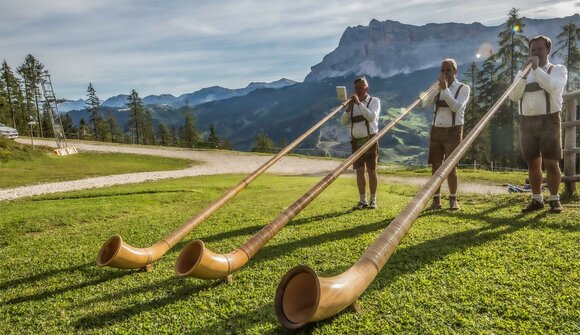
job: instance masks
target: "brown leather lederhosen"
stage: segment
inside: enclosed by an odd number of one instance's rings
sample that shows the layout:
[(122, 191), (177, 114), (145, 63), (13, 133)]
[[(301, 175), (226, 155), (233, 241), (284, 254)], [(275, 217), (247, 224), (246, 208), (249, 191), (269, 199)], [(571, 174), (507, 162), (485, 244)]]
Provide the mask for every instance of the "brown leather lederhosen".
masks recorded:
[[(531, 116), (523, 115), (523, 95), (519, 102), (520, 134), (520, 141), (521, 149), (524, 160), (530, 161), (538, 157), (545, 159), (557, 160), (562, 159), (562, 155), (561, 120), (559, 111), (551, 113), (550, 94), (540, 86), (536, 81), (532, 83), (527, 83), (524, 92), (531, 92), (544, 91), (546, 109), (545, 114), (533, 115)], [(555, 65), (550, 64), (546, 72), (549, 74)]]

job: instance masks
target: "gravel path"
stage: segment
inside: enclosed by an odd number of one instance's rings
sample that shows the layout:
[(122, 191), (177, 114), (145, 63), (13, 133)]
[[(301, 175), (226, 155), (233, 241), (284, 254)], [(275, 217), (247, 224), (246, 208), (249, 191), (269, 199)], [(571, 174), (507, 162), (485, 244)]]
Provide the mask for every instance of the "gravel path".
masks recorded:
[[(0, 201), (14, 199), (36, 195), (110, 186), (121, 184), (141, 183), (147, 181), (205, 175), (236, 173), (251, 173), (268, 160), (271, 156), (256, 155), (226, 151), (201, 151), (173, 148), (168, 148), (98, 144), (76, 143), (69, 140), (69, 146), (76, 147), (79, 151), (116, 152), (189, 159), (202, 162), (203, 163), (183, 170), (131, 173), (98, 177), (62, 182), (49, 183), (6, 189), (0, 189)], [(286, 156), (267, 170), (268, 173), (292, 175), (326, 175), (340, 164), (340, 161)], [(506, 193), (505, 188), (497, 186), (460, 182), (459, 193)], [(428, 178), (414, 178), (382, 176), (380, 181), (406, 184), (421, 185), (425, 183)], [(35, 140), (36, 145), (56, 146), (54, 141), (47, 141)], [(28, 144), (29, 140), (19, 139), (21, 143)], [(352, 170), (344, 174), (352, 177)]]

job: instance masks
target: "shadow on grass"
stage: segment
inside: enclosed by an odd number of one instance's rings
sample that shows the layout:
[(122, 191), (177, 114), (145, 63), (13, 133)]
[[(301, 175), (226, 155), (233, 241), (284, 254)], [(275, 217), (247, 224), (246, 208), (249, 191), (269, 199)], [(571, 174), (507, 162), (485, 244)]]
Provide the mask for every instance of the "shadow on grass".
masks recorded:
[(377, 231), (386, 228), (389, 222), (393, 221), (393, 217), (383, 220), (338, 231), (330, 232), (316, 235), (301, 239), (297, 239), (289, 242), (276, 245), (268, 246), (263, 247), (256, 255), (253, 262), (268, 260), (282, 256), (293, 250), (301, 248), (307, 248), (322, 243), (350, 238), (368, 233)]
[(200, 193), (195, 191), (189, 190), (140, 190), (142, 191), (125, 192), (121, 192), (101, 194), (93, 194), (67, 195), (63, 196), (53, 195), (49, 196), (45, 195), (40, 195), (29, 199), (34, 202), (47, 201), (58, 201), (67, 200), (84, 199), (101, 198), (105, 198), (123, 196), (128, 196), (148, 194), (155, 194), (178, 193)]
[(52, 297), (56, 295), (83, 288), (103, 283), (108, 281), (126, 276), (131, 274), (131, 272), (106, 272), (106, 273), (99, 275), (95, 278), (90, 280), (84, 281), (81, 283), (76, 284), (50, 290), (30, 295), (17, 297), (9, 300), (4, 303), (8, 305), (32, 301), (37, 301), (46, 299)]
[(44, 280), (48, 277), (56, 275), (63, 273), (68, 273), (76, 271), (83, 269), (87, 269), (93, 266), (95, 266), (94, 262), (90, 262), (83, 264), (61, 269), (55, 269), (47, 271), (27, 277), (10, 280), (0, 283), (0, 290), (5, 290), (5, 289), (24, 284), (31, 284), (35, 282), (40, 280)]
[[(276, 319), (272, 319), (274, 308), (274, 303), (268, 303), (249, 311), (233, 315), (229, 315), (226, 319), (221, 320), (210, 325), (194, 330), (196, 334), (245, 334), (255, 325), (261, 323), (274, 323)], [(268, 332), (260, 332), (260, 334), (296, 334), (296, 332), (285, 331), (280, 325), (276, 328)]]
[[(541, 221), (548, 214), (544, 211), (533, 215), (517, 212), (510, 218), (494, 218), (486, 216), (481, 212), (470, 214), (462, 212), (438, 212), (450, 217), (484, 221), (489, 224), (481, 228), (473, 229), (444, 236), (440, 238), (426, 241), (422, 243), (398, 250), (394, 253), (385, 266), (389, 270), (380, 272), (374, 285), (375, 289), (381, 289), (377, 286), (386, 286), (399, 276), (414, 272), (427, 265), (439, 261), (452, 254), (457, 253), (475, 246), (479, 246), (508, 234), (515, 232), (523, 228), (533, 228), (533, 225)], [(485, 211), (491, 213), (510, 204), (504, 204)]]
[[(569, 225), (559, 222), (541, 222), (540, 220), (549, 217), (558, 217), (565, 218), (567, 214), (565, 213), (550, 213), (547, 207), (542, 210), (528, 213), (521, 213), (521, 208), (516, 208), (514, 211), (514, 216), (520, 218), (528, 218), (529, 228), (546, 228), (575, 232), (580, 231), (580, 226), (573, 223)], [(421, 214), (419, 218), (423, 217), (432, 216), (459, 217), (479, 220), (483, 220), (489, 214), (505, 208), (520, 204), (522, 208), (526, 205), (526, 202), (522, 203), (521, 198), (510, 198), (508, 199), (503, 199), (502, 204), (470, 215), (465, 213), (464, 211), (452, 211), (448, 209), (438, 210), (432, 211), (428, 210), (424, 210)], [(489, 218), (494, 222), (504, 221), (507, 219), (501, 219)]]
[(160, 291), (166, 292), (172, 288), (178, 288), (174, 291), (169, 296), (153, 300), (146, 303), (141, 303), (125, 308), (117, 309), (107, 312), (88, 316), (81, 318), (74, 323), (74, 328), (81, 331), (83, 330), (96, 329), (106, 327), (133, 316), (144, 312), (160, 308), (167, 305), (183, 300), (188, 299), (193, 295), (205, 289), (209, 289), (220, 284), (219, 282), (201, 283), (194, 286), (190, 285), (184, 285), (183, 279), (173, 277), (163, 282), (151, 284), (135, 289), (125, 291), (110, 295), (112, 298), (126, 296), (134, 291), (145, 291), (150, 292), (156, 289)]
[[(498, 211), (498, 210), (507, 208), (521, 202), (518, 198), (511, 198), (509, 199), (505, 199), (505, 201), (502, 201), (501, 205), (489, 208), (483, 211), (476, 213), (477, 217), (484, 216)], [(439, 210), (430, 210), (426, 207), (420, 214), (419, 218), (429, 216), (439, 215), (443, 215), (456, 216), (461, 215), (466, 212), (461, 210), (459, 211), (451, 211), (450, 209), (446, 208)], [(442, 200), (442, 206), (444, 203)]]
[[(204, 238), (199, 238), (200, 239), (205, 243), (218, 241), (224, 239), (232, 238), (244, 235), (248, 235), (252, 236), (260, 231), (266, 224), (262, 225), (255, 225), (238, 229), (220, 233), (212, 235), (208, 237)], [(352, 209), (347, 211), (330, 213), (306, 217), (294, 221), (290, 221), (287, 225), (298, 225), (310, 223), (316, 221), (338, 217), (352, 212)], [(174, 252), (181, 251), (185, 245), (194, 240), (199, 239), (197, 238), (191, 238), (193, 239), (184, 240), (176, 244), (168, 253), (172, 253)]]

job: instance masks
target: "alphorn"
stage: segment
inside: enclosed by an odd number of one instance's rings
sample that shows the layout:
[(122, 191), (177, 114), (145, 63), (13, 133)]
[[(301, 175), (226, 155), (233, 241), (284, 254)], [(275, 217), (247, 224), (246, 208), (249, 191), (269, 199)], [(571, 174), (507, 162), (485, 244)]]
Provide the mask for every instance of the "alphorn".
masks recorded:
[[(292, 219), (336, 179), (345, 170), (392, 128), (396, 125), (398, 121), (408, 113), (421, 101), (419, 97), (410, 106), (405, 109), (393, 120), (366, 143), (306, 193), (283, 211), (276, 218), (263, 228), (243, 245), (228, 254), (217, 254), (206, 248), (202, 240), (195, 240), (187, 244), (181, 252), (176, 262), (176, 274), (181, 277), (190, 276), (202, 279), (219, 279), (226, 278), (243, 266), (276, 234)], [(425, 95), (436, 87), (436, 82), (428, 90)]]
[[(307, 266), (297, 266), (287, 272), (278, 285), (275, 298), (275, 312), (280, 323), (285, 327), (291, 329), (297, 329), (308, 323), (325, 319), (330, 317), (350, 306), (355, 307), (356, 300), (367, 288), (386, 263), (436, 190), (443, 182), (501, 105), (515, 87), (516, 80), (475, 126), (472, 130), (412, 199), (409, 203), (389, 225), (351, 268), (341, 274), (331, 277), (318, 277), (313, 269)], [(526, 73), (532, 65), (528, 65), (521, 73)]]
[(256, 170), (250, 174), (235, 186), (227, 191), (219, 198), (211, 203), (200, 212), (176, 230), (157, 243), (147, 248), (137, 248), (125, 243), (120, 235), (115, 235), (109, 238), (102, 246), (97, 256), (97, 265), (126, 269), (132, 269), (141, 268), (147, 271), (151, 271), (151, 264), (156, 261), (186, 236), (189, 232), (241, 191), (276, 162), (298, 145), (309, 135), (321, 126), (349, 103), (352, 100), (349, 98), (333, 110), (320, 121), (279, 152)]

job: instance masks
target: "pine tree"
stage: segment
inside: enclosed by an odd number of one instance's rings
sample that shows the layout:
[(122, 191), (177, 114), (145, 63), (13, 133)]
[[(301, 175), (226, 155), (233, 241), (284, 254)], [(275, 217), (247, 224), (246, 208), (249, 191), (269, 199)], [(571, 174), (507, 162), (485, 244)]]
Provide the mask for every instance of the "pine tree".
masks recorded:
[(0, 123), (6, 124), (10, 124), (10, 121), (9, 123), (11, 113), (10, 112), (10, 107), (8, 102), (8, 98), (7, 89), (5, 84), (3, 80), (0, 80)]
[(158, 126), (158, 132), (160, 140), (160, 144), (163, 146), (171, 146), (172, 142), (171, 136), (169, 130), (165, 124), (161, 122)]
[[(39, 103), (40, 98), (39, 95), (39, 88), (41, 84), (41, 77), (44, 71), (44, 65), (39, 62), (35, 57), (29, 54), (26, 57), (24, 62), (17, 70), (24, 82), (24, 88), (23, 92), (25, 97), (25, 103), (26, 109), (29, 115), (34, 115), (39, 120), (41, 120), (41, 109)], [(41, 137), (43, 137), (43, 130), (40, 126)]]
[(87, 124), (87, 123), (84, 118), (81, 118), (80, 122), (79, 123), (79, 139), (87, 139), (88, 135), (89, 137), (91, 133), (89, 126)]
[[(477, 92), (475, 82), (477, 75), (476, 71), (477, 69), (475, 62), (472, 62), (470, 69), (465, 71), (463, 75), (463, 83), (470, 86), (471, 90), (471, 95), (465, 110), (464, 119), (464, 133), (466, 134), (470, 132), (474, 127), (480, 119), (480, 115), (477, 113), (477, 109), (475, 104), (476, 100), (476, 96)], [(477, 161), (475, 145), (472, 145), (464, 156), (463, 161), (468, 162), (472, 162)]]
[(100, 124), (102, 120), (99, 116), (100, 101), (92, 84), (93, 83), (89, 83), (87, 90), (87, 100), (86, 105), (90, 115), (89, 118), (89, 124), (92, 125), (93, 134), (95, 139), (100, 139), (99, 132)]
[(198, 133), (197, 133), (195, 120), (192, 113), (188, 110), (185, 114), (185, 124), (181, 131), (181, 140), (182, 146), (189, 148), (193, 148), (198, 140)]
[(19, 130), (21, 130), (17, 121), (22, 113), (21, 109), (21, 105), (19, 103), (19, 96), (21, 96), (20, 84), (18, 80), (5, 60), (2, 62), (1, 78), (5, 92), (3, 92), (4, 99), (8, 102), (8, 108), (10, 112), (11, 126)]
[(257, 137), (256, 142), (253, 148), (252, 149), (253, 152), (263, 152), (270, 153), (274, 151), (274, 142), (264, 133), (260, 133)]
[(212, 148), (220, 148), (221, 143), (221, 139), (217, 136), (214, 125), (212, 124), (210, 127), (210, 132), (206, 141), (207, 141)]
[(67, 138), (71, 136), (71, 134), (77, 133), (77, 129), (74, 127), (73, 123), (72, 118), (69, 113), (64, 113), (66, 114), (61, 115), (61, 120), (63, 127), (63, 131), (66, 135)]
[(135, 138), (131, 141), (138, 144), (142, 144), (142, 139), (140, 136), (140, 132), (142, 132), (143, 119), (144, 115), (144, 106), (142, 100), (137, 92), (133, 89), (128, 97), (128, 101), (127, 105), (130, 111), (130, 115), (127, 124), (128, 130), (131, 130), (132, 134), (134, 130)]
[[(471, 127), (473, 127), (493, 105), (499, 98), (503, 92), (504, 85), (494, 77), (495, 65), (495, 58), (490, 55), (484, 62), (480, 70), (477, 71), (476, 80), (476, 97), (477, 101), (476, 108), (474, 115), (477, 121), (473, 120)], [(494, 138), (493, 134), (499, 133), (498, 129), (501, 127), (501, 124), (496, 116), (491, 121), (490, 126), (485, 128), (474, 143), (472, 147), (475, 152), (475, 159), (483, 164), (489, 164), (501, 155), (497, 146), (501, 146), (501, 142), (493, 140)]]
[(222, 138), (220, 146), (221, 149), (226, 150), (232, 150), (232, 144), (230, 140), (226, 138)]
[(143, 120), (143, 136), (144, 144), (149, 145), (155, 145), (156, 143), (155, 133), (153, 129), (153, 123), (152, 114), (150, 110), (146, 108), (145, 113)]
[(182, 132), (182, 127), (179, 127), (175, 126), (171, 128), (170, 129), (170, 133), (172, 145), (176, 147), (182, 147), (181, 137), (180, 135)]
[(124, 139), (123, 133), (118, 123), (117, 119), (116, 119), (111, 111), (109, 111), (108, 116), (108, 117), (105, 122), (108, 128), (108, 130), (111, 136), (110, 137), (111, 142), (123, 143)]
[(45, 101), (42, 106), (43, 111), (42, 116), (41, 126), (43, 127), (45, 136), (50, 137), (54, 137), (54, 131), (51, 117), (50, 116), (49, 109), (50, 107), (46, 101)]
[[(495, 59), (499, 60), (498, 65), (495, 69), (496, 80), (500, 85), (506, 89), (513, 81), (517, 72), (527, 60), (529, 55), (528, 39), (523, 34), (525, 25), (519, 15), (519, 9), (513, 8), (508, 12), (508, 18), (505, 24), (505, 29), (498, 34), (499, 40), (499, 50), (494, 56)], [(515, 155), (515, 148), (519, 140), (518, 131), (519, 126), (516, 119), (515, 104), (510, 101), (507, 106), (502, 106), (496, 117), (496, 121), (492, 126), (492, 141), (496, 142), (491, 145), (497, 149), (496, 151), (504, 166), (515, 165), (517, 162), (522, 163), (520, 155)]]
[(552, 58), (556, 55), (561, 56), (565, 63), (565, 65), (568, 71), (568, 81), (566, 84), (566, 91), (574, 90), (580, 87), (580, 51), (577, 45), (577, 40), (580, 39), (580, 29), (575, 23), (571, 22), (562, 26), (562, 30), (557, 37), (557, 41), (553, 47), (554, 50), (552, 54)]

